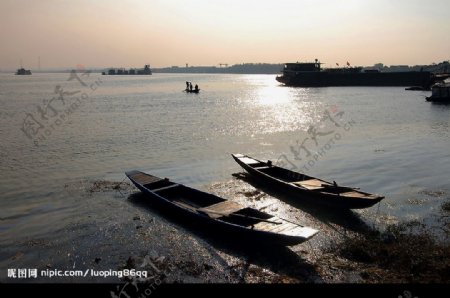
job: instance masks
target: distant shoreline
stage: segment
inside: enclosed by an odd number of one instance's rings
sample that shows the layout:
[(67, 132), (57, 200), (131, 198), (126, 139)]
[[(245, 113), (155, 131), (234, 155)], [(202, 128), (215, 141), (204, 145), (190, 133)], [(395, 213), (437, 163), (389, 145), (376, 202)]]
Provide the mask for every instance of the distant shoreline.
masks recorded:
[[(207, 74), (273, 74), (281, 74), (284, 64), (282, 63), (273, 64), (267, 63), (245, 63), (243, 64), (237, 64), (229, 66), (225, 64), (225, 66), (176, 66), (157, 68), (151, 68), (152, 73), (191, 73), (198, 74), (202, 73)], [(449, 73), (450, 69), (450, 61), (444, 61), (440, 63), (428, 65), (416, 65), (412, 66), (404, 65), (396, 65), (386, 66), (380, 63), (370, 66), (363, 66), (362, 69), (377, 69), (386, 72), (411, 71), (421, 71), (440, 72), (445, 68)], [(42, 70), (40, 71), (31, 69), (32, 73), (69, 73), (73, 69), (54, 69)], [(81, 72), (88, 70), (94, 73), (101, 73), (115, 67), (104, 68), (96, 67), (79, 70)], [(0, 73), (15, 73), (17, 70), (0, 70)]]

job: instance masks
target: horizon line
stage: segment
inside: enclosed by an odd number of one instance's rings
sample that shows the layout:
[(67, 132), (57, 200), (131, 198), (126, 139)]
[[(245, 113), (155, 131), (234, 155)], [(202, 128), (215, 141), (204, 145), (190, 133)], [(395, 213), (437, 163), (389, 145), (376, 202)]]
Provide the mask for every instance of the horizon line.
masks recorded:
[[(151, 67), (151, 63), (150, 65), (151, 69), (159, 69), (178, 68), (182, 69), (191, 68), (216, 68), (223, 69), (230, 68), (234, 66), (245, 65), (283, 65), (287, 63), (297, 63), (295, 62), (304, 63), (314, 63), (314, 61), (304, 62), (306, 61), (298, 61), (294, 62), (275, 63), (261, 62), (257, 62), (239, 63), (233, 64), (219, 63), (215, 65), (181, 65), (183, 66), (175, 65), (159, 67)], [(74, 69), (77, 69), (84, 70), (82, 69), (95, 70), (120, 69), (136, 69), (140, 67), (107, 66), (109, 67), (99, 66), (92, 66), (86, 67), (82, 64), (79, 64), (74, 67), (65, 66), (59, 67), (42, 68), (42, 64), (40, 68), (33, 71), (38, 72), (61, 71), (70, 71)], [(414, 67), (421, 66), (426, 66), (437, 65), (441, 63), (450, 63), (450, 59), (437, 62), (433, 62), (429, 64), (417, 64), (413, 65), (405, 64), (396, 64), (386, 65), (382, 62), (378, 62), (372, 65), (350, 65), (353, 67), (372, 67), (378, 64), (383, 64), (383, 67), (402, 66)], [(4, 68), (0, 67), (0, 72), (5, 72), (14, 71), (19, 68)], [(338, 63), (327, 63), (321, 62), (321, 64), (329, 64), (333, 66)], [(33, 70), (33, 68), (28, 68), (24, 67), (22, 68)], [(224, 67), (219, 65), (228, 65)]]

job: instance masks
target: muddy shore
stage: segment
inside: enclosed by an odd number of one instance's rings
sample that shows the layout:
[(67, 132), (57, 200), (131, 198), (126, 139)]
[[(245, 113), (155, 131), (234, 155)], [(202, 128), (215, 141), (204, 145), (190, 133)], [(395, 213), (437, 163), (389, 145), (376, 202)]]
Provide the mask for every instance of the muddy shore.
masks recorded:
[[(40, 270), (68, 269), (121, 270), (126, 269), (145, 270), (149, 276), (138, 281), (150, 283), (159, 280), (163, 283), (368, 283), (448, 283), (450, 279), (450, 253), (449, 240), (450, 222), (449, 199), (444, 200), (440, 211), (442, 232), (446, 236), (436, 239), (418, 222), (385, 225), (385, 229), (381, 230), (368, 222), (364, 217), (377, 216), (382, 219), (384, 214), (373, 212), (369, 215), (364, 211), (339, 213), (312, 206), (287, 204), (277, 195), (264, 192), (245, 175), (239, 172), (230, 180), (207, 185), (203, 189), (235, 201), (319, 230), (319, 234), (309, 241), (293, 247), (259, 246), (231, 241), (206, 229), (183, 221), (154, 206), (133, 186), (127, 182), (87, 181), (77, 186), (71, 185), (64, 186), (69, 193), (75, 189), (82, 189), (83, 194), (80, 198), (81, 217), (74, 218), (70, 225), (61, 227), (65, 237), (45, 236), (15, 243), (2, 252), (1, 268), (36, 268)], [(85, 277), (42, 277), (24, 280), (7, 278), (3, 271), (1, 277), (2, 282), (74, 283), (135, 282), (129, 278), (89, 276)]]

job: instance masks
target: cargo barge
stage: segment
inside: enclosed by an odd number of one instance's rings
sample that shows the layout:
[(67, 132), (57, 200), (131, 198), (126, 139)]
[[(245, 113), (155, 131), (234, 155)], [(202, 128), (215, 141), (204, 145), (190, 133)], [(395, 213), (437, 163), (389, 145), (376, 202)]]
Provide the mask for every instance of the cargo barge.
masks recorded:
[(146, 64), (143, 69), (136, 69), (130, 68), (132, 69), (127, 70), (123, 68), (117, 68), (119, 69), (111, 68), (107, 70), (109, 71), (102, 72), (102, 75), (152, 75), (152, 72), (150, 68), (150, 65)]
[(425, 71), (382, 72), (378, 70), (363, 70), (362, 67), (355, 67), (335, 68), (321, 69), (321, 64), (317, 59), (315, 62), (301, 63), (286, 63), (281, 76), (276, 77), (277, 81), (288, 86), (311, 87), (342, 86), (420, 86), (428, 90), (435, 82), (435, 76), (431, 72)]

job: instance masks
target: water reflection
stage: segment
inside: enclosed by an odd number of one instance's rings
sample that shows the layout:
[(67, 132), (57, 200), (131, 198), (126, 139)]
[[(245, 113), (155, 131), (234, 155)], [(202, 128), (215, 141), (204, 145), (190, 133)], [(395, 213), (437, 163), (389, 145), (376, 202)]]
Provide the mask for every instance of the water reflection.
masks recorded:
[(431, 102), (429, 110), (430, 112), (428, 116), (429, 123), (430, 129), (431, 127), (431, 132), (442, 138), (450, 138), (449, 130), (449, 126), (450, 118), (449, 114), (450, 110), (450, 104), (446, 104), (438, 103)]
[(245, 77), (249, 83), (253, 85), (253, 92), (247, 96), (247, 101), (250, 111), (257, 113), (256, 117), (260, 119), (257, 123), (257, 132), (266, 134), (270, 133), (301, 130), (306, 131), (307, 127), (319, 119), (321, 110), (324, 105), (321, 101), (312, 101), (310, 97), (310, 89), (300, 88), (288, 88), (281, 86), (274, 80), (272, 76), (253, 77)]
[[(294, 159), (290, 146), (306, 139), (309, 125), (318, 125), (324, 112), (335, 107), (357, 123), (310, 171), (318, 176), (329, 177), (346, 184), (357, 185), (368, 191), (387, 195), (386, 203), (394, 203), (398, 206), (407, 206), (407, 197), (401, 193), (401, 185), (415, 184), (426, 189), (442, 189), (447, 187), (449, 173), (449, 107), (426, 102), (420, 93), (406, 93), (403, 88), (388, 87), (378, 88), (361, 87), (299, 88), (283, 87), (276, 82), (275, 75), (244, 75), (156, 74), (150, 78), (105, 76), (91, 74), (91, 78), (103, 80), (103, 84), (86, 104), (76, 111), (39, 147), (35, 147), (20, 129), (26, 111), (35, 111), (37, 105), (52, 97), (55, 86), (67, 83), (67, 74), (37, 74), (25, 79), (0, 73), (2, 84), (0, 99), (4, 111), (0, 115), (0, 133), (2, 140), (0, 147), (0, 168), (3, 174), (0, 181), (4, 204), (2, 212), (11, 216), (20, 216), (24, 228), (33, 226), (34, 222), (24, 220), (37, 211), (17, 208), (31, 203), (30, 198), (34, 198), (42, 205), (60, 200), (72, 204), (75, 196), (57, 196), (66, 181), (86, 178), (123, 179), (123, 171), (135, 168), (160, 171), (175, 179), (185, 179), (203, 185), (226, 179), (236, 166), (228, 154), (239, 152), (276, 158), (284, 154)], [(391, 214), (406, 219), (408, 213), (415, 213), (420, 208), (425, 216), (433, 212), (435, 205), (430, 203), (430, 208), (422, 206), (406, 210), (396, 207)], [(188, 96), (183, 91), (186, 80), (198, 83), (203, 92), (197, 96)], [(46, 214), (50, 223), (58, 218), (58, 214), (68, 214), (68, 210), (50, 215)]]

